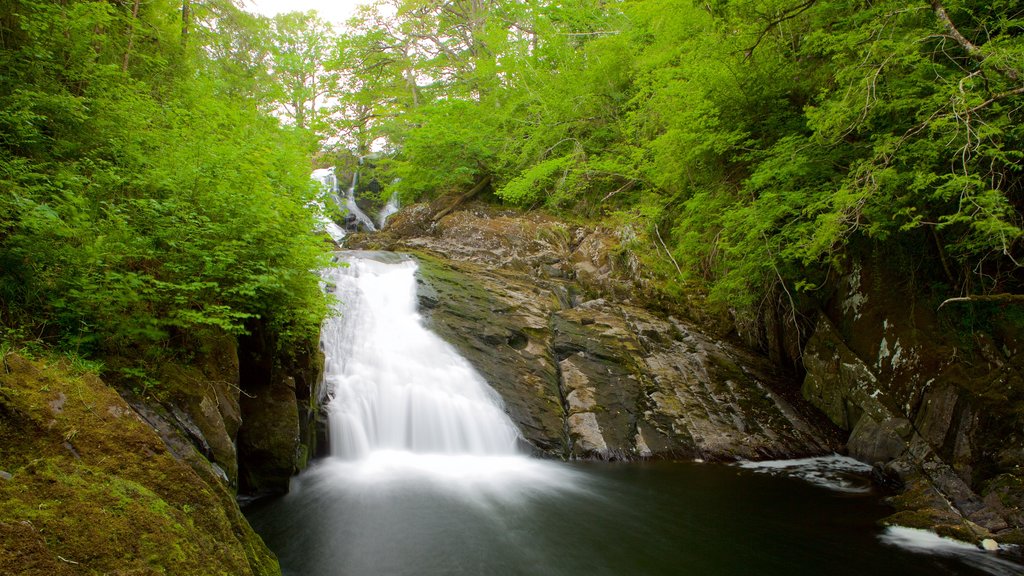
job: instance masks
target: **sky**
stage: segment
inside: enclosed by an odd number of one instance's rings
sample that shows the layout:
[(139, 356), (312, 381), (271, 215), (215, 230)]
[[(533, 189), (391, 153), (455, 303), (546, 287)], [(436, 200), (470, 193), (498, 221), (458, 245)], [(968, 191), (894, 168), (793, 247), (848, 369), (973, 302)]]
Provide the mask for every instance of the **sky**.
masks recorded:
[(356, 6), (366, 3), (370, 0), (244, 0), (244, 5), (249, 11), (269, 16), (284, 12), (316, 10), (323, 19), (340, 26), (354, 13)]

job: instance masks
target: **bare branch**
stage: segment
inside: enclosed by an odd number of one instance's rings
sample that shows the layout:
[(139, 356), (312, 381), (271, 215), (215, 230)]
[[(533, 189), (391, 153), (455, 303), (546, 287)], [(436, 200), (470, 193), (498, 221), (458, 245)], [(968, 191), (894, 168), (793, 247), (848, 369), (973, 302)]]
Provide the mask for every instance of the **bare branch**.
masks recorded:
[[(940, 0), (929, 0), (933, 10), (946, 29), (950, 37), (956, 41), (972, 59), (979, 63), (985, 61), (986, 57), (980, 48), (968, 39), (959, 31), (942, 4)], [(996, 66), (994, 68), (1011, 80), (1017, 81), (1019, 77), (1018, 71), (1011, 68)]]
[(997, 294), (981, 295), (971, 295), (960, 297), (956, 297), (947, 299), (940, 304), (937, 310), (941, 310), (946, 305), (952, 303), (970, 302), (973, 303), (978, 302), (1001, 303), (1024, 303), (1024, 294), (1002, 293)]
[(674, 257), (667, 247), (660, 234), (659, 226), (655, 225), (655, 230), (658, 240), (668, 256), (671, 261), (674, 265), (677, 271), (677, 273), (681, 278), (682, 274), (681, 269)]
[(745, 50), (745, 60), (749, 60), (752, 56), (754, 51), (769, 33), (779, 25), (786, 21), (796, 17), (816, 4), (817, 0), (807, 0), (803, 3), (783, 11), (780, 17), (770, 23), (761, 31), (753, 45)]

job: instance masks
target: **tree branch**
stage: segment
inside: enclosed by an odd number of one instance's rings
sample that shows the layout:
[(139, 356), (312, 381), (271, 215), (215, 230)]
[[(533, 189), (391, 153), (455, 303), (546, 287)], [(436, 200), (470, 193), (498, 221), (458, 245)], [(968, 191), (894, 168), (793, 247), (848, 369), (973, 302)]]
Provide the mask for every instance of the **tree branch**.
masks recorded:
[(662, 247), (675, 267), (677, 271), (678, 276), (682, 278), (681, 268), (669, 249), (667, 247), (663, 239), (662, 239), (658, 225), (654, 226), (657, 238)]
[(812, 7), (818, 0), (807, 0), (803, 3), (783, 11), (781, 16), (775, 20), (771, 22), (761, 31), (753, 45), (745, 50), (745, 60), (749, 60), (752, 56), (754, 51), (760, 44), (768, 34), (780, 24), (797, 16)]
[[(986, 60), (986, 56), (979, 47), (966, 38), (958, 29), (943, 6), (940, 0), (929, 0), (933, 10), (946, 29), (950, 37), (954, 39), (965, 51), (969, 56), (977, 62), (981, 63)], [(1017, 81), (1019, 77), (1019, 73), (1014, 69), (995, 66), (995, 69), (1011, 80)]]
[(973, 303), (977, 302), (998, 303), (1024, 303), (1024, 294), (1002, 293), (997, 294), (981, 295), (971, 295), (960, 297), (956, 297), (947, 299), (940, 304), (937, 310), (941, 310), (945, 305), (953, 303), (969, 302)]
[(492, 175), (487, 175), (480, 180), (475, 186), (466, 193), (459, 197), (450, 205), (446, 208), (438, 212), (433, 218), (433, 222), (437, 222), (450, 213), (456, 208), (481, 192), (492, 180)]
[(1000, 100), (1017, 95), (1024, 94), (1024, 86), (1022, 86), (1011, 90), (994, 95), (984, 102), (968, 110), (966, 113), (971, 114), (984, 108)]

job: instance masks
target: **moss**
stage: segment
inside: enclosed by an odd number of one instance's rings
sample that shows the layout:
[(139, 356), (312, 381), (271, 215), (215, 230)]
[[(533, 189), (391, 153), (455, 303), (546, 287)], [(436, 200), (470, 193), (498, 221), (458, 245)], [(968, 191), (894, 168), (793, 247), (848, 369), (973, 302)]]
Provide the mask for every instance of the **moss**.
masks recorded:
[(889, 498), (888, 502), (896, 508), (896, 513), (881, 520), (882, 525), (895, 525), (930, 530), (942, 536), (977, 544), (981, 539), (992, 536), (985, 529), (964, 519), (963, 517), (949, 509), (944, 500), (928, 483), (922, 480), (910, 482), (906, 490), (899, 495)]
[(242, 519), (229, 494), (215, 481), (204, 481), (190, 466), (173, 458), (158, 437), (114, 391), (92, 374), (73, 375), (63, 366), (29, 361), (15, 354), (7, 357), (9, 372), (0, 375), (0, 466), (13, 477), (0, 483), (0, 532), (17, 543), (0, 547), (0, 573), (25, 575), (84, 574), (181, 574), (214, 575), (280, 574), (275, 560)]

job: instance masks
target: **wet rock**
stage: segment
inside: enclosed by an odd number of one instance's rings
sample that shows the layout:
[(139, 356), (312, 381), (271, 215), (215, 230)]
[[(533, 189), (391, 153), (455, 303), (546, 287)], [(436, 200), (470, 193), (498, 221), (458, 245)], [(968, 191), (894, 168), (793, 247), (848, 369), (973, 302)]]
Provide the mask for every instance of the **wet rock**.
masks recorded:
[(996, 532), (1010, 528), (1003, 510), (983, 500), (970, 485), (970, 475), (961, 475), (953, 465), (958, 462), (956, 457), (969, 458), (970, 448), (959, 440), (972, 428), (975, 416), (969, 410), (959, 406), (960, 395), (953, 386), (936, 386), (924, 393), (912, 423), (899, 396), (882, 379), (887, 370), (876, 363), (871, 367), (848, 347), (845, 340), (828, 320), (822, 316), (805, 351), (805, 364), (808, 370), (803, 387), (805, 397), (825, 412), (836, 424), (850, 432), (848, 447), (850, 455), (865, 462), (883, 466), (908, 487), (906, 495), (892, 500), (900, 510), (893, 518), (902, 524), (917, 523), (914, 527), (931, 527), (931, 523), (939, 523), (961, 538), (975, 530)]
[(568, 449), (556, 363), (552, 351), (552, 334), (547, 330), (548, 316), (559, 306), (553, 294), (522, 283), (518, 279), (497, 277), (489, 270), (470, 265), (459, 268), (438, 259), (422, 257), (420, 261), (418, 293), (434, 302), (433, 306), (421, 311), (431, 328), (460, 351), (503, 398), (506, 410), (532, 445), (544, 452), (563, 456)]
[(241, 396), (239, 404), (242, 423), (237, 436), (239, 468), (239, 493), (251, 497), (287, 493), (291, 476), (301, 470), (316, 447), (318, 435), (316, 426), (319, 373), (322, 369), (323, 356), (315, 352), (311, 342), (304, 346), (297, 346), (286, 355), (281, 355), (270, 334), (261, 323), (254, 323), (250, 334), (240, 339), (239, 365)]
[(291, 476), (298, 471), (299, 422), (294, 379), (289, 376), (272, 381), (267, 385), (249, 389), (241, 401), (242, 411), (247, 425), (242, 427), (238, 439), (241, 462), (239, 483), (241, 491), (250, 494), (273, 494), (286, 492)]

